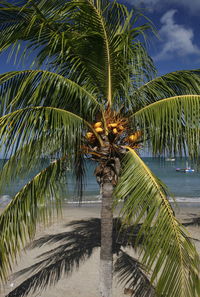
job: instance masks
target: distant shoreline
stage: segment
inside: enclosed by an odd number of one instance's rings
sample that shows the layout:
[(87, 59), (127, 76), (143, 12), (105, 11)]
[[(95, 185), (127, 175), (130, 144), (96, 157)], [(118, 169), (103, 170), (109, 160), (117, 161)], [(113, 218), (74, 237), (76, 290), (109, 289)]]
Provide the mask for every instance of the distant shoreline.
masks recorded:
[[(98, 195), (94, 195), (90, 196), (86, 196), (85, 199), (83, 199), (81, 203), (78, 200), (78, 198), (74, 198), (74, 200), (72, 200), (64, 199), (63, 204), (64, 205), (80, 205), (78, 204), (86, 205), (101, 204), (101, 199), (99, 199)], [(176, 196), (178, 197), (174, 197), (176, 203), (182, 207), (186, 206), (185, 207), (189, 206), (196, 207), (194, 206), (200, 207), (200, 197), (180, 197)], [(1, 196), (0, 197), (0, 209), (4, 208), (10, 201), (11, 200), (9, 195), (3, 195)], [(169, 198), (170, 203), (172, 203), (173, 205), (174, 201), (173, 198)]]

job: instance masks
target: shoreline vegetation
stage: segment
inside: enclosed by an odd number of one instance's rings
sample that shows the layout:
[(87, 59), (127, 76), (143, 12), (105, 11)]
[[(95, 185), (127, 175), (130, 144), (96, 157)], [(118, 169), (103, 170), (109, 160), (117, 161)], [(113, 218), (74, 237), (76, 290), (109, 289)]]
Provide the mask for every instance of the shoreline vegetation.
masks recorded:
[[(30, 294), (30, 296), (51, 297), (65, 297), (67, 292), (68, 296), (73, 297), (99, 297), (98, 288), (98, 281), (99, 275), (98, 271), (99, 263), (99, 248), (92, 254), (91, 258), (80, 265), (79, 269), (74, 268), (72, 275), (68, 276), (64, 275), (56, 285), (52, 285), (43, 291)], [(83, 203), (81, 206), (64, 203), (62, 210), (62, 216), (57, 217), (55, 216), (52, 222), (45, 229), (42, 225), (38, 227), (35, 238), (36, 240), (44, 236), (65, 232), (70, 230), (70, 227), (66, 227), (67, 224), (77, 220), (85, 220), (93, 218), (100, 218), (100, 203), (87, 204)], [(177, 218), (184, 224), (189, 224), (185, 227), (189, 232), (189, 236), (194, 239), (193, 241), (200, 255), (200, 236), (199, 227), (191, 224), (195, 218), (200, 217), (200, 203), (177, 203), (177, 207), (174, 208)], [(57, 244), (51, 245), (47, 244), (39, 248), (26, 249), (17, 260), (17, 264), (13, 266), (13, 273), (30, 266), (34, 264), (40, 260), (39, 255), (46, 252), (50, 249), (54, 248)], [(5, 286), (1, 286), (0, 293), (0, 297), (4, 297), (18, 285), (28, 277), (25, 275), (15, 279), (11, 274)], [(128, 295), (128, 290), (124, 290), (123, 284), (120, 285), (116, 278), (114, 278), (113, 292), (113, 296), (119, 297)], [(0, 207), (0, 213), (2, 210)]]

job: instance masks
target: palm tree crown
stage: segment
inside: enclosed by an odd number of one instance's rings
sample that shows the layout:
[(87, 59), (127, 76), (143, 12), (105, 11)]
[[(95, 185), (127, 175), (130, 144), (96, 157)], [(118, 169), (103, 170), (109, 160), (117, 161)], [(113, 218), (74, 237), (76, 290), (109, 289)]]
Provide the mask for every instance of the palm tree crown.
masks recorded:
[(48, 220), (53, 205), (60, 206), (60, 197), (58, 187), (60, 177), (66, 164), (72, 168), (77, 179), (81, 193), (83, 183), (85, 159), (89, 158), (97, 163), (95, 174), (103, 192), (102, 212), (101, 257), (103, 265), (110, 261), (112, 254), (112, 207), (124, 201), (121, 212), (121, 219), (124, 224), (136, 225), (142, 223), (136, 242), (145, 237), (140, 247), (142, 263), (150, 274), (150, 281), (154, 285), (157, 296), (178, 297), (200, 296), (199, 273), (199, 257), (184, 228), (177, 220), (168, 199), (170, 194), (167, 188), (151, 171), (139, 156), (139, 150), (146, 146), (155, 154), (182, 154), (186, 151), (194, 160), (199, 156), (200, 70), (180, 71), (156, 78), (156, 71), (152, 60), (149, 56), (141, 38), (152, 28), (151, 24), (138, 25), (137, 21), (142, 17), (141, 13), (134, 10), (130, 11), (123, 5), (115, 1), (103, 0), (40, 0), (27, 0), (12, 4), (1, 0), (0, 9), (0, 51), (11, 48), (23, 58), (31, 51), (35, 50), (36, 55), (33, 62), (34, 70), (14, 71), (0, 75), (1, 116), (0, 125), (1, 147), (5, 149), (5, 156), (10, 156), (1, 173), (1, 189), (17, 175), (27, 173), (43, 155), (59, 152), (59, 158), (35, 176), (15, 195), (10, 203), (1, 214), (0, 221), (1, 232), (0, 239), (0, 276), (3, 281), (9, 272), (15, 256), (30, 238), (34, 236), (37, 222)]

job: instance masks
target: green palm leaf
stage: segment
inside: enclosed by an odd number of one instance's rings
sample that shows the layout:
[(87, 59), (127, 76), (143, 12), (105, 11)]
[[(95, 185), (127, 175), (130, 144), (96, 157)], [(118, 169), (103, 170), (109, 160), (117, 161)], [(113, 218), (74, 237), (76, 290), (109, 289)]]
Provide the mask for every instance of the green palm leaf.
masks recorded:
[(15, 71), (0, 75), (0, 97), (2, 98), (1, 107), (2, 113), (6, 111), (13, 111), (17, 109), (32, 106), (49, 106), (61, 108), (89, 118), (94, 116), (96, 112), (100, 112), (101, 106), (96, 99), (95, 88), (86, 84), (82, 86), (73, 81), (55, 73), (43, 70), (26, 70), (24, 71)]
[[(145, 31), (151, 28), (151, 24), (137, 25), (138, 19), (144, 16), (133, 9), (130, 13), (125, 6), (116, 2), (111, 2), (106, 0), (90, 1), (56, 1), (56, 4), (52, 1), (43, 0), (38, 3), (34, 1), (30, 1), (22, 8), (17, 5), (6, 7), (0, 7), (0, 14), (6, 23), (6, 27), (2, 26), (0, 33), (0, 37), (2, 36), (0, 45), (3, 49), (14, 43), (17, 47), (20, 40), (28, 41), (29, 48), (39, 51), (34, 59), (34, 63), (39, 66), (45, 64), (45, 66), (60, 72), (65, 76), (82, 84), (87, 83), (94, 86), (98, 91), (103, 103), (106, 97), (110, 104), (115, 101), (122, 105), (120, 98), (129, 94), (129, 89), (134, 80), (139, 85), (144, 78), (151, 77), (150, 73), (155, 70), (153, 63), (148, 55), (146, 50), (138, 40), (132, 44), (132, 40), (141, 34), (145, 35)], [(13, 25), (12, 21), (17, 13), (16, 21)], [(131, 25), (134, 27), (130, 30)], [(15, 31), (19, 33), (14, 34)]]
[(0, 276), (4, 281), (11, 268), (15, 258), (19, 251), (24, 247), (27, 242), (27, 240), (33, 238), (36, 230), (36, 224), (40, 221), (47, 222), (50, 218), (53, 211), (53, 206), (60, 210), (61, 197), (59, 187), (59, 177), (62, 172), (62, 160), (53, 163), (48, 167), (39, 173), (18, 192), (2, 213), (0, 217), (0, 226), (1, 230), (0, 239)]
[(131, 118), (136, 126), (138, 125), (144, 132), (144, 139), (147, 139), (154, 154), (160, 154), (164, 152), (169, 152), (175, 154), (179, 153), (181, 156), (186, 149), (187, 149), (190, 156), (194, 158), (199, 156), (200, 126), (200, 95), (182, 95), (165, 98), (150, 104), (142, 108), (133, 114)]
[[(97, 32), (98, 44), (101, 42), (102, 52), (103, 53), (102, 60), (97, 60), (100, 62), (97, 69), (101, 70), (101, 78), (97, 72), (98, 81), (100, 81), (106, 90), (102, 90), (108, 101), (108, 105), (112, 105), (113, 102), (124, 93), (127, 95), (127, 89), (129, 89), (131, 85), (130, 77), (133, 75), (137, 75), (141, 74), (141, 66), (140, 68), (140, 72), (138, 72), (139, 68), (134, 67), (135, 61), (139, 62), (139, 52), (138, 48), (142, 49), (141, 43), (137, 42), (132, 44), (131, 40), (152, 27), (148, 24), (141, 26), (136, 26), (136, 21), (140, 15), (136, 11), (132, 10), (130, 13), (125, 6), (114, 1), (113, 3), (106, 1), (85, 1), (83, 5), (80, 5), (80, 13), (77, 17), (81, 19), (81, 25), (83, 25), (83, 33), (85, 30), (90, 33)], [(89, 58), (85, 65), (90, 67), (87, 72), (91, 73), (95, 67), (93, 67), (93, 60)], [(152, 69), (152, 62), (149, 58), (147, 64), (146, 62), (144, 69)], [(94, 61), (97, 61), (96, 54), (99, 52), (95, 49), (92, 53), (94, 56)], [(143, 62), (145, 60), (144, 49), (143, 47)], [(94, 37), (93, 42), (97, 45), (97, 41)], [(131, 23), (134, 27), (132, 31), (130, 29)], [(84, 52), (83, 58), (89, 56)], [(93, 17), (91, 22), (89, 15)], [(137, 59), (136, 56), (136, 51), (137, 53)]]
[[(0, 192), (2, 193), (8, 188), (10, 184), (15, 182), (20, 179), (25, 179), (33, 173), (33, 171), (44, 166), (48, 163), (49, 157), (57, 155), (61, 155), (65, 156), (67, 154), (64, 150), (64, 145), (62, 140), (56, 134), (54, 139), (49, 138), (49, 135), (46, 135), (41, 138), (36, 140), (31, 141), (31, 143), (25, 145), (19, 149), (10, 156), (10, 150), (8, 149), (5, 153), (5, 157), (6, 161), (3, 165), (3, 167), (0, 172)], [(72, 159), (71, 161), (69, 157), (67, 161), (65, 159), (66, 167), (71, 167)], [(9, 158), (7, 160), (7, 154)]]
[(13, 112), (4, 116), (0, 118), (0, 132), (1, 146), (5, 145), (8, 150), (10, 146), (13, 147), (13, 151), (14, 153), (25, 145), (29, 144), (29, 148), (31, 149), (32, 141), (39, 139), (43, 139), (45, 142), (45, 138), (40, 138), (48, 134), (49, 138), (57, 135), (57, 137), (61, 138), (61, 134), (63, 139), (68, 145), (65, 151), (71, 149), (77, 145), (77, 138), (80, 139), (83, 131), (83, 127), (84, 123), (90, 127), (90, 125), (80, 117), (70, 112), (61, 109), (50, 107), (31, 107), (29, 108), (21, 109)]
[[(33, 49), (39, 49), (40, 51), (43, 46), (51, 41), (51, 45), (49, 45), (49, 54), (52, 52), (58, 42), (59, 41), (63, 42), (63, 37), (62, 32), (69, 28), (69, 24), (63, 22), (63, 14), (62, 9), (63, 7), (65, 12), (67, 16), (67, 8), (70, 4), (65, 1), (48, 1), (48, 6), (46, 1), (40, 1), (40, 4), (36, 1), (27, 1), (26, 5), (24, 1), (18, 2), (15, 6), (15, 4), (8, 3), (5, 1), (1, 1), (0, 7), (1, 23), (0, 30), (1, 38), (0, 45), (0, 49), (3, 50), (11, 46), (17, 49), (22, 41), (26, 41), (29, 40), (29, 44), (27, 47), (28, 50)], [(71, 3), (70, 8), (73, 7)]]
[(133, 98), (133, 105), (135, 99), (140, 98), (140, 106), (145, 106), (159, 100), (167, 97), (171, 97), (179, 95), (194, 94), (199, 94), (200, 72), (199, 68), (196, 70), (183, 70), (169, 73), (162, 76), (154, 78), (154, 79), (149, 81), (138, 88), (133, 95), (132, 100)]
[(64, 110), (46, 107), (33, 107), (31, 108), (21, 109), (0, 118), (0, 131), (1, 147), (5, 152), (5, 156), (11, 156), (1, 171), (0, 190), (4, 188), (13, 180), (18, 176), (24, 176), (34, 168), (36, 167), (36, 164), (40, 163), (42, 157), (57, 153), (61, 156), (67, 156), (66, 164), (73, 169), (76, 162), (76, 157), (77, 147), (80, 149), (83, 134), (86, 127), (90, 128), (90, 125), (80, 117)]
[(125, 158), (121, 177), (115, 191), (116, 199), (124, 199), (124, 204), (122, 208), (121, 213), (124, 223), (129, 224), (133, 223), (137, 224), (142, 220), (142, 225), (138, 235), (138, 240), (144, 235), (144, 240), (141, 251), (141, 256), (142, 262), (152, 274), (151, 278), (151, 282), (156, 284), (156, 292), (160, 295), (171, 297), (190, 297), (199, 296), (199, 281), (198, 277), (200, 261), (197, 253), (193, 245), (188, 238), (188, 234), (174, 216), (173, 211), (169, 203), (168, 198), (169, 193), (166, 188), (154, 175), (137, 154), (134, 150), (130, 149)]

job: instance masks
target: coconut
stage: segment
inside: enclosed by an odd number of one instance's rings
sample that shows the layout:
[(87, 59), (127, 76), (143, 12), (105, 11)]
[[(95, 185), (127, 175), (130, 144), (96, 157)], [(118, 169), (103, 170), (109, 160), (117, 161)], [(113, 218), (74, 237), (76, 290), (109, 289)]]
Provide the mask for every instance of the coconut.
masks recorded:
[(107, 125), (109, 126), (107, 127), (111, 128), (115, 128), (119, 125), (116, 123), (111, 123)]
[(102, 133), (103, 131), (104, 130), (100, 127), (98, 127), (94, 130), (98, 133)]
[(123, 131), (125, 128), (121, 125), (117, 128), (121, 131)]
[(128, 139), (129, 141), (133, 142), (137, 141), (138, 137), (137, 134), (133, 134), (129, 136)]
[(86, 138), (89, 139), (93, 138), (94, 134), (91, 132), (87, 132), (86, 134)]
[(97, 128), (102, 127), (102, 122), (97, 122), (94, 124), (94, 128)]
[(112, 130), (113, 134), (117, 134), (118, 132), (119, 131), (115, 128)]

